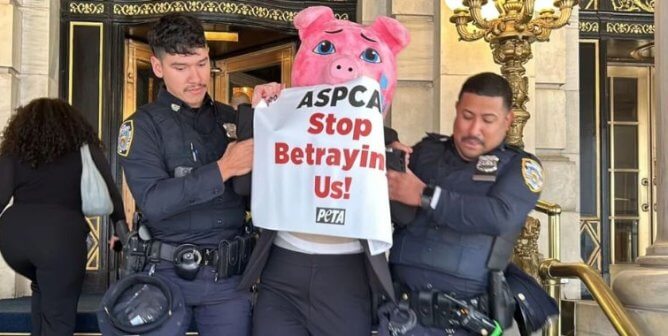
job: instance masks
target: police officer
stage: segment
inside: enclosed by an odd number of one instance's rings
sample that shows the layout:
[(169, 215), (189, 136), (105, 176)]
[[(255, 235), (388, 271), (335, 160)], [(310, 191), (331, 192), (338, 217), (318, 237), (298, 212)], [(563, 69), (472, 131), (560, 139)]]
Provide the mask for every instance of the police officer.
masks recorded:
[[(244, 223), (245, 207), (242, 198), (232, 191), (230, 178), (248, 173), (252, 165), (252, 140), (231, 143), (221, 124), (232, 121), (234, 110), (229, 106), (213, 101), (206, 92), (210, 77), (210, 61), (201, 23), (195, 18), (182, 14), (171, 14), (161, 18), (149, 34), (149, 43), (152, 49), (151, 63), (153, 72), (165, 82), (155, 101), (142, 107), (121, 125), (117, 151), (130, 189), (143, 215), (143, 219), (153, 238), (148, 268), (177, 285), (182, 292), (187, 307), (188, 321), (194, 316), (200, 335), (248, 335), (252, 308), (248, 290), (237, 290), (239, 275), (218, 273), (216, 266), (219, 260), (227, 258), (219, 253), (221, 246), (239, 234)], [(184, 334), (189, 323), (185, 323), (179, 334)]]
[[(452, 138), (431, 133), (415, 146), (407, 173), (387, 171), (390, 199), (418, 207), (418, 212), (414, 220), (406, 226), (395, 230), (393, 246), (390, 253), (391, 271), (401, 299), (415, 313), (417, 320), (415, 325), (385, 322), (380, 332), (409, 335), (443, 335), (492, 334), (492, 330), (480, 331), (480, 324), (470, 329), (457, 309), (458, 305), (441, 294), (445, 294), (466, 306), (468, 314), (479, 313), (488, 321), (498, 319), (493, 311), (496, 307), (501, 315), (509, 313), (512, 321), (512, 303), (506, 288), (501, 288), (501, 292), (492, 292), (493, 277), (503, 283), (502, 273), (511, 257), (513, 245), (521, 230), (527, 215), (535, 205), (543, 186), (542, 169), (537, 159), (530, 154), (504, 143), (504, 139), (514, 117), (511, 111), (512, 94), (510, 86), (504, 78), (492, 73), (482, 73), (471, 77), (465, 82), (459, 94)], [(410, 323), (410, 314), (399, 315)], [(504, 302), (495, 301), (499, 295)]]

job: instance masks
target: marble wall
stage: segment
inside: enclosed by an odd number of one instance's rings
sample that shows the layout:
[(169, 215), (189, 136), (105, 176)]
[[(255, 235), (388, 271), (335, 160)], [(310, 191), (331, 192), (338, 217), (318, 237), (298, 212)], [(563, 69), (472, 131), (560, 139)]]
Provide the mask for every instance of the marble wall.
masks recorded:
[[(579, 174), (579, 47), (578, 13), (576, 9), (570, 18), (570, 24), (553, 32), (549, 42), (540, 42), (534, 43), (535, 94), (533, 95), (535, 103), (532, 113), (535, 129), (533, 136), (535, 143), (535, 153), (541, 160), (545, 170), (546, 186), (540, 198), (558, 204), (562, 207), (561, 224), (561, 260), (571, 262), (581, 261), (580, 250), (580, 206), (579, 191), (580, 187)], [(579, 298), (580, 292), (580, 280), (570, 280), (562, 290), (563, 296), (570, 299)], [(547, 252), (547, 228), (545, 224), (541, 233), (541, 249)]]
[[(59, 31), (59, 1), (51, 0), (0, 0), (0, 24), (3, 28), (0, 32), (0, 128), (4, 129), (7, 121), (17, 106), (24, 104), (37, 97), (48, 96), (57, 96), (58, 82), (57, 75), (58, 71)], [(30, 295), (29, 282), (21, 276), (14, 273), (0, 257), (0, 298), (16, 297)]]

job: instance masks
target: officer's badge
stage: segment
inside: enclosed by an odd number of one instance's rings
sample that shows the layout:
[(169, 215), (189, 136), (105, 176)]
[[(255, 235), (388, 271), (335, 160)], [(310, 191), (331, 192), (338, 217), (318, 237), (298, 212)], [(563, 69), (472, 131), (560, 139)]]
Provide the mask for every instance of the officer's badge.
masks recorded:
[(181, 106), (177, 104), (172, 103), (171, 105), (171, 109), (176, 112), (178, 112), (180, 110)]
[(540, 164), (536, 161), (527, 157), (522, 160), (522, 173), (524, 181), (528, 188), (533, 192), (537, 193), (542, 191), (544, 183), (542, 168)]
[(494, 182), (496, 179), (496, 174), (498, 169), (498, 165), (499, 159), (496, 155), (482, 155), (478, 157), (478, 161), (476, 165), (476, 172), (473, 177), (473, 181), (483, 181)]
[(133, 137), (134, 127), (133, 120), (126, 120), (120, 127), (118, 139), (117, 149), (117, 153), (125, 158), (129, 155), (132, 143)]
[(476, 167), (478, 171), (485, 173), (492, 173), (497, 171), (499, 158), (495, 155), (482, 155), (478, 157), (478, 161)]

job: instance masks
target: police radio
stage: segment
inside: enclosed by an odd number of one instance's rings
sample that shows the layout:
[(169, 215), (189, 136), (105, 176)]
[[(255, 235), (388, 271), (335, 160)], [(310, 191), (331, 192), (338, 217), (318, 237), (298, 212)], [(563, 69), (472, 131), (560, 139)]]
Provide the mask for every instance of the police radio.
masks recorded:
[[(400, 202), (391, 200), (390, 203), (390, 210), (392, 222), (400, 226), (406, 226), (414, 219), (417, 208), (405, 204)], [(388, 147), (386, 150), (386, 166), (388, 170), (392, 170), (404, 173), (406, 170), (405, 160), (406, 154), (404, 151)]]
[[(248, 104), (240, 104), (237, 109), (236, 114), (236, 135), (238, 141), (249, 139), (253, 137), (253, 127), (254, 109)], [(249, 196), (251, 191), (251, 173), (250, 173), (233, 178), (233, 188), (236, 193), (241, 196)]]

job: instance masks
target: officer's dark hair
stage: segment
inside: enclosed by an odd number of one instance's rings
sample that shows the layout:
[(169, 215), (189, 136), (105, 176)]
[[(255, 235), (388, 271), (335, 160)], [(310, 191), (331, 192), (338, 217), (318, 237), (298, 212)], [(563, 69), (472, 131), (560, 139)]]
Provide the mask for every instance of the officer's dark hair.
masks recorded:
[(13, 155), (20, 161), (30, 164), (34, 168), (46, 163), (54, 161), (66, 154), (78, 151), (85, 142), (92, 146), (103, 147), (94, 129), (78, 111), (68, 103), (59, 99), (45, 98), (36, 98), (26, 105), (18, 108), (15, 114), (11, 117), (0, 138), (0, 155)]
[(206, 43), (204, 31), (202, 24), (197, 18), (181, 13), (173, 13), (164, 16), (156, 23), (148, 34), (148, 41), (154, 55), (160, 59), (166, 54), (171, 54), (191, 55), (195, 54), (195, 49), (206, 47)]
[(503, 77), (497, 74), (489, 72), (485, 72), (469, 77), (461, 88), (458, 99), (461, 100), (463, 93), (471, 93), (482, 96), (493, 97), (502, 97), (504, 107), (508, 112), (511, 109), (513, 96), (511, 87), (507, 80)]

